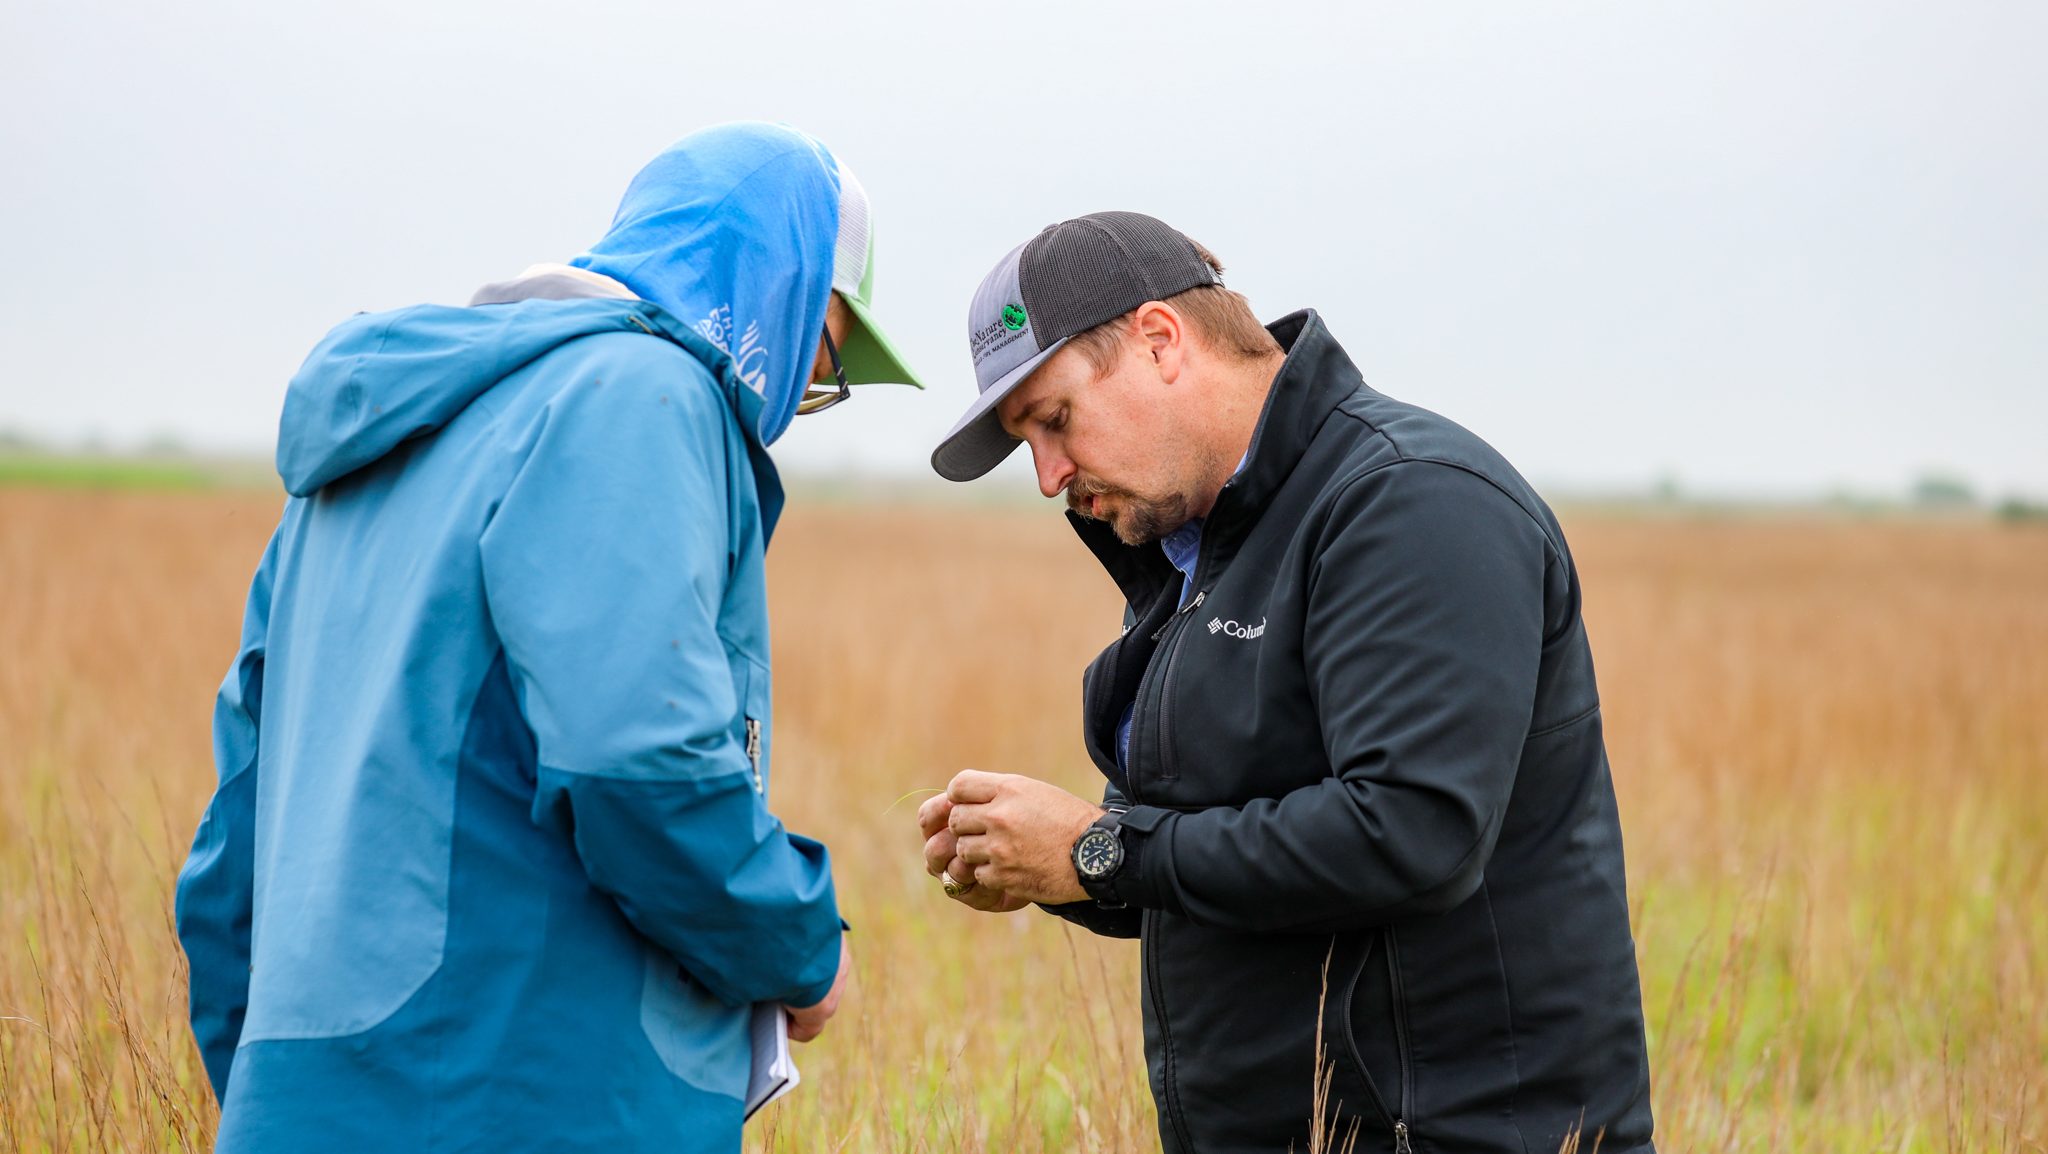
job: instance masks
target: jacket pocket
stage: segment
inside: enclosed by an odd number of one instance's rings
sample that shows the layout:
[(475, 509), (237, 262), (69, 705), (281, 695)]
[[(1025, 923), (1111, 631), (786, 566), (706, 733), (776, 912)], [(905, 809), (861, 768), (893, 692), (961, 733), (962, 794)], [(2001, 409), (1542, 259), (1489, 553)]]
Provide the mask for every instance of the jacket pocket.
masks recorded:
[(668, 1072), (699, 1089), (734, 1098), (744, 1098), (751, 1061), (751, 1041), (747, 1029), (751, 1007), (727, 1007), (685, 973), (678, 962), (657, 945), (644, 944), (644, 977), (639, 1016), (642, 1032)]
[(1409, 1154), (1413, 1086), (1403, 1010), (1399, 962), (1392, 928), (1357, 936), (1356, 962), (1333, 1015), (1344, 1058), (1365, 1091), (1365, 1101), (1360, 1104), (1360, 1113), (1374, 1118), (1399, 1154)]
[(757, 793), (765, 795), (768, 777), (770, 733), (769, 716), (771, 705), (771, 676), (768, 666), (747, 657), (739, 664), (745, 681), (737, 687), (740, 704), (740, 738), (749, 762), (754, 787)]
[(291, 830), (290, 837), (258, 828), (248, 1006), (240, 1040), (244, 1044), (269, 1040), (336, 1038), (365, 1033), (392, 1018), (440, 972), (447, 946), (457, 773), (418, 764), (416, 757), (387, 743), (302, 764), (290, 791), (276, 790), (257, 812), (270, 831)]

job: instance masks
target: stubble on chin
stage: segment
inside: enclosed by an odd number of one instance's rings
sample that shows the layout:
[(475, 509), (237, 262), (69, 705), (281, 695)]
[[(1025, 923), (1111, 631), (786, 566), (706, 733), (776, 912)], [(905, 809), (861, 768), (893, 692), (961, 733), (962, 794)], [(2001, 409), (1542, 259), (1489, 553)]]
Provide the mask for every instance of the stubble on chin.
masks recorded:
[[(1125, 545), (1137, 546), (1154, 542), (1184, 525), (1189, 519), (1189, 502), (1185, 495), (1175, 494), (1165, 498), (1143, 498), (1134, 493), (1115, 488), (1093, 478), (1081, 477), (1070, 486), (1067, 503), (1071, 511), (1087, 519), (1107, 522)], [(1090, 501), (1096, 497), (1112, 503), (1104, 516), (1089, 511)]]
[(1122, 507), (1121, 514), (1113, 519), (1112, 526), (1122, 543), (1134, 546), (1156, 542), (1189, 521), (1187, 498), (1175, 494), (1171, 498), (1152, 500), (1131, 500)]

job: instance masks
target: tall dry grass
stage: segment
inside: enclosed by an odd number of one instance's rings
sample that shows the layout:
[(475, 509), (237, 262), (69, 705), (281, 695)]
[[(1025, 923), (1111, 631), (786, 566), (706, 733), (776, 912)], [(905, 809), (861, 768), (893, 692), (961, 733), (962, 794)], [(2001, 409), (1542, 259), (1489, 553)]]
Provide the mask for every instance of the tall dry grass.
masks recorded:
[[(2048, 1127), (2048, 612), (2048, 533), (1970, 525), (1578, 521), (1568, 524), (1582, 567), (1625, 823), (1663, 1150), (2039, 1151)], [(1155, 1144), (1138, 1038), (1134, 947), (1080, 937), (1044, 916), (978, 917), (946, 903), (919, 866), (909, 790), (937, 786), (962, 765), (1038, 773), (1083, 791), (1097, 786), (1076, 742), (1079, 669), (1117, 625), (1115, 593), (1053, 514), (1010, 510), (841, 507), (793, 511), (770, 555), (777, 643), (777, 807), (793, 827), (831, 841), (853, 935), (858, 981), (833, 1032), (801, 1054), (806, 1084), (752, 1131), (759, 1150), (1132, 1150)], [(168, 914), (171, 882), (212, 779), (207, 730), (211, 694), (234, 647), (243, 589), (279, 504), (267, 495), (71, 493), (0, 489), (0, 1150), (204, 1150), (214, 1110), (183, 1023), (183, 972)]]

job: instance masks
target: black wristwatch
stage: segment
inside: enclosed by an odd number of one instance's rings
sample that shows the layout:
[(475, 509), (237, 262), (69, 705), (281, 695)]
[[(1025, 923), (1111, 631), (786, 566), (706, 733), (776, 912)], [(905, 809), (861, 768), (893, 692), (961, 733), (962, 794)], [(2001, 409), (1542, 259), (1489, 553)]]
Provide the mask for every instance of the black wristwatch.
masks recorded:
[(1083, 889), (1101, 905), (1107, 908), (1120, 908), (1125, 904), (1115, 899), (1112, 883), (1124, 864), (1126, 855), (1119, 829), (1124, 810), (1111, 807), (1076, 840), (1071, 849), (1072, 862)]

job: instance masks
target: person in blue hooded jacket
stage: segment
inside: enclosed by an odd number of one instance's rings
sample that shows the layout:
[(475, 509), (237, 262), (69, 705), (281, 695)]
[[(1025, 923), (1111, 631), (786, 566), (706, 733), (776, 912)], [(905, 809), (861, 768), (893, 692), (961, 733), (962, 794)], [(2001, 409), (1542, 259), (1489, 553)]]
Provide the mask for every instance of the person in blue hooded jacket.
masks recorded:
[(865, 194), (825, 147), (790, 128), (738, 123), (694, 133), (658, 157), (630, 185), (608, 234), (581, 257), (484, 288), (469, 307), (422, 306), (349, 319), (318, 344), (286, 393), (276, 459), (290, 497), (251, 586), (240, 648), (218, 696), (213, 725), (219, 781), (177, 885), (177, 927), (190, 963), (191, 1024), (221, 1106), (220, 1151), (738, 1150), (751, 1054), (750, 1006), (785, 1003), (799, 1041), (823, 1028), (845, 979), (842, 931), (825, 847), (786, 831), (766, 806), (772, 736), (763, 554), (783, 499), (766, 449), (799, 413), (843, 400), (849, 381), (916, 382), (868, 318), (873, 265)]

